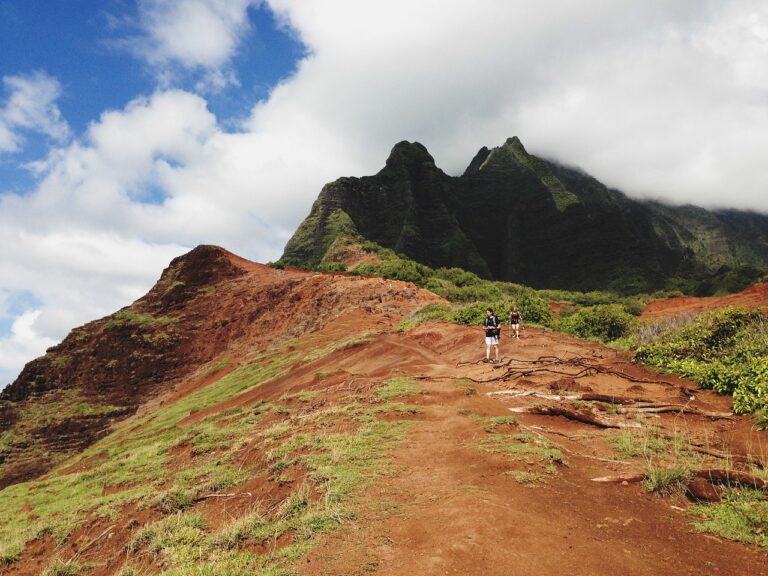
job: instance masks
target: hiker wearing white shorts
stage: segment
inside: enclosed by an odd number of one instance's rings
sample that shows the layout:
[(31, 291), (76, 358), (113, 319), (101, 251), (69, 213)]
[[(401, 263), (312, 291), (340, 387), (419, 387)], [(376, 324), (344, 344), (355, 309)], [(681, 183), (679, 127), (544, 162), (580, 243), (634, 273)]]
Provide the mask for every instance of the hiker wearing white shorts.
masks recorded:
[(499, 348), (500, 324), (498, 319), (491, 308), (486, 309), (486, 317), (483, 321), (485, 332), (486, 354), (485, 361), (490, 362), (490, 351), (492, 346), (495, 348), (495, 362), (499, 362)]

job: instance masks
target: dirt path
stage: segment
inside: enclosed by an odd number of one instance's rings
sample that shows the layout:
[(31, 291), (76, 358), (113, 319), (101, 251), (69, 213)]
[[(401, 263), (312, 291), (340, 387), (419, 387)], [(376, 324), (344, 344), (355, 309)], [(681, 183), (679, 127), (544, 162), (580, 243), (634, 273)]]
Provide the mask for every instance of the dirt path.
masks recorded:
[[(768, 575), (768, 557), (757, 548), (694, 532), (685, 508), (690, 504), (683, 496), (662, 498), (647, 493), (639, 484), (599, 484), (590, 480), (597, 476), (642, 471), (642, 462), (621, 461), (605, 440), (616, 430), (604, 430), (563, 418), (520, 414), (515, 431), (546, 437), (566, 454), (567, 464), (557, 465), (557, 473), (540, 482), (520, 483), (510, 473), (538, 473), (535, 461), (510, 460), (507, 455), (480, 450), (489, 433), (482, 426), (488, 417), (510, 415), (509, 407), (530, 404), (536, 400), (491, 396), (487, 393), (514, 387), (552, 392), (552, 385), (563, 386), (562, 378), (554, 374), (531, 374), (524, 383), (496, 382), (468, 386), (468, 380), (423, 379), (423, 413), (408, 441), (394, 455), (400, 474), (380, 481), (366, 495), (370, 510), (358, 521), (330, 537), (327, 545), (312, 553), (300, 571), (305, 575), (357, 574), (408, 575), (412, 574), (483, 575), (605, 575), (618, 573), (636, 575)], [(588, 355), (606, 366), (619, 366), (624, 360), (612, 351), (558, 334), (531, 331), (528, 339), (508, 345), (505, 351), (524, 361), (546, 355)], [(428, 327), (415, 330), (410, 337), (428, 344), (448, 364), (478, 356), (472, 331), (449, 328), (439, 331)], [(659, 400), (680, 394), (675, 381), (668, 385), (639, 385), (614, 375), (599, 374), (570, 382), (570, 387), (621, 395), (634, 386), (634, 394)], [(677, 429), (718, 443), (717, 434), (728, 435), (737, 424), (731, 421), (716, 423), (697, 416), (654, 417), (654, 426)], [(499, 376), (500, 368), (470, 365), (460, 368), (459, 375), (480, 380)], [(692, 403), (722, 409), (728, 400), (703, 393)], [(627, 373), (667, 381), (637, 368), (622, 365)], [(442, 372), (432, 365), (433, 374)]]

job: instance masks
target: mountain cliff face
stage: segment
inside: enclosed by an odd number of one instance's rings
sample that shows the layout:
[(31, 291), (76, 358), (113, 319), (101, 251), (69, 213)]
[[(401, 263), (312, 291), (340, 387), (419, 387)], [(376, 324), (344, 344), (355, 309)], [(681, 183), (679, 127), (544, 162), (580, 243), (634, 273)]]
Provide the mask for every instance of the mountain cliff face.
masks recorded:
[(710, 211), (691, 206), (674, 207), (652, 202), (634, 200), (583, 173), (530, 155), (516, 136), (494, 149), (481, 148), (461, 177), (447, 176), (420, 143), (398, 142), (383, 168), (377, 175), (360, 178), (342, 178), (324, 186), (310, 213), (287, 245), (282, 260), (288, 266), (313, 267), (320, 263), (330, 245), (341, 234), (357, 234), (433, 267), (460, 267), (494, 279), (512, 281), (532, 286), (586, 290), (611, 288), (624, 291), (649, 290), (662, 287), (669, 278), (711, 274), (725, 267), (768, 268), (768, 216), (738, 211)]

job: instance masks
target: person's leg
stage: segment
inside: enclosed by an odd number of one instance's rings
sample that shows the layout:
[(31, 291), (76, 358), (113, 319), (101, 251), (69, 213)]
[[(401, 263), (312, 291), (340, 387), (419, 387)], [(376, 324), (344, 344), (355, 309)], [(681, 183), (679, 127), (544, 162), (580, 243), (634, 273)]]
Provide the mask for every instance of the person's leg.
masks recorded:
[(486, 339), (486, 360), (489, 360), (490, 358), (490, 350), (491, 346), (490, 342)]
[(494, 346), (495, 350), (495, 360), (498, 364), (499, 360), (499, 345), (497, 344)]

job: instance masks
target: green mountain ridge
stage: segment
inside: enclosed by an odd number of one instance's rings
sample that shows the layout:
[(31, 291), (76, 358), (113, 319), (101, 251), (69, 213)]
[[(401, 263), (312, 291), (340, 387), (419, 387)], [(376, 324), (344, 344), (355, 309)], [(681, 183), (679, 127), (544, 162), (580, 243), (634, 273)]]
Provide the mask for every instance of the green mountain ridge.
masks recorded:
[(394, 146), (384, 168), (373, 176), (339, 179), (324, 186), (311, 211), (286, 246), (281, 262), (289, 266), (312, 268), (320, 264), (334, 240), (343, 234), (358, 235), (432, 267), (460, 267), (484, 277), (542, 287), (576, 290), (609, 289), (625, 292), (649, 291), (665, 287), (692, 287), (692, 282), (730, 273), (754, 281), (768, 266), (768, 215), (734, 210), (708, 210), (694, 206), (673, 206), (654, 201), (635, 200), (582, 172), (529, 154), (516, 136), (495, 149), (481, 148), (460, 177), (446, 176), (423, 145), (404, 141)]

